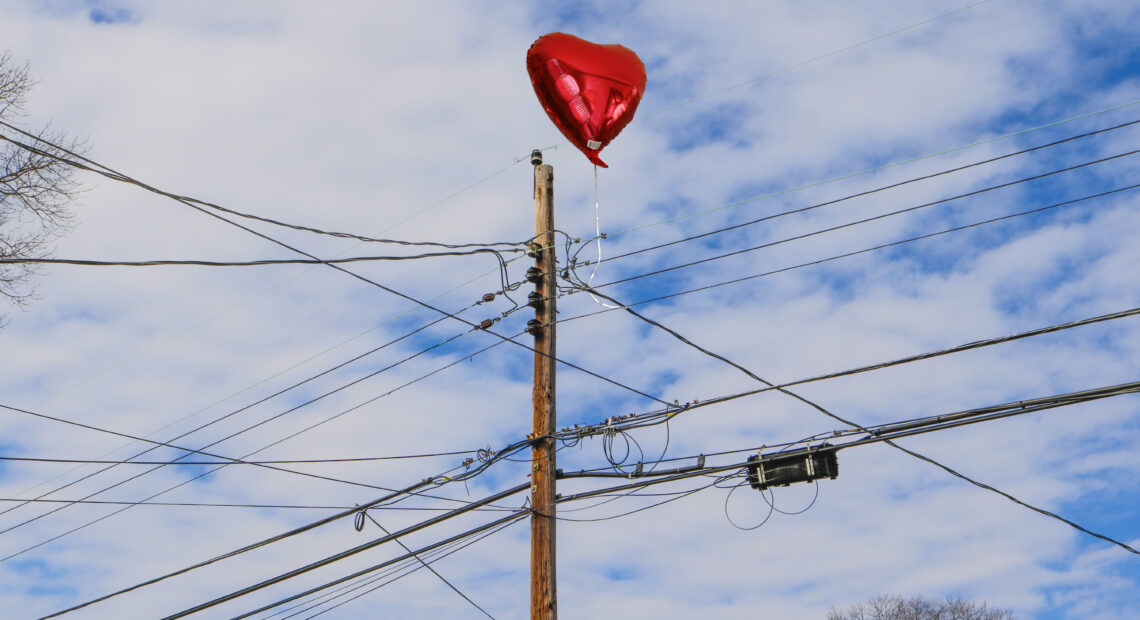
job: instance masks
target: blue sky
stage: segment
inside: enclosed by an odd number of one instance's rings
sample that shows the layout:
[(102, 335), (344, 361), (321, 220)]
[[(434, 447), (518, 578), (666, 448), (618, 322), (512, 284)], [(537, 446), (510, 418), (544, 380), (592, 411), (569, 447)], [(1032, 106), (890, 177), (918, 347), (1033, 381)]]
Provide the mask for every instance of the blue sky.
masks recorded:
[[(303, 2), (0, 2), (0, 40), (37, 78), (22, 125), (51, 127), (88, 140), (91, 158), (160, 188), (282, 221), (375, 237), (460, 243), (519, 242), (532, 234), (530, 149), (541, 148), (555, 171), (556, 224), (594, 261), (594, 168), (554, 129), (535, 99), (523, 62), (531, 41), (553, 30), (627, 46), (646, 62), (649, 83), (636, 119), (605, 149), (597, 186), (603, 257), (612, 257), (1140, 119), (1139, 10), (1118, 2), (707, 2), (568, 3), (553, 12), (529, 3), (346, 3), (335, 12)], [(434, 313), (339, 273), (310, 266), (114, 268), (46, 266), (35, 280), (38, 299), (26, 309), (2, 308), (0, 403), (166, 442), (210, 420), (241, 411), (178, 442), (202, 447), (386, 367), (394, 367), (210, 448), (229, 457), (311, 459), (420, 454), (504, 447), (530, 433), (530, 352), (506, 343), (461, 362), (496, 339), (446, 320), (279, 396), (273, 394), (435, 321)], [(878, 444), (839, 452), (840, 478), (821, 482), (811, 509), (743, 532), (728, 522), (757, 523), (768, 510), (756, 491), (715, 489), (609, 521), (661, 497), (566, 504), (559, 528), (559, 603), (564, 617), (816, 617), (879, 594), (964, 595), (1037, 619), (1117, 618), (1136, 606), (1140, 575), (1135, 556)], [(1023, 217), (645, 304), (638, 311), (773, 382), (789, 381), (1140, 306), (1135, 280), (1140, 197), (1124, 192)], [(120, 507), (88, 504), (66, 508), (0, 535), (0, 558), (76, 528), (82, 529), (0, 563), (0, 606), (20, 618), (41, 616), (325, 516), (330, 510), (140, 506), (88, 525)], [(1133, 546), (1138, 543), (1137, 397), (1123, 396), (899, 441), (968, 475)], [(1134, 381), (1140, 334), (1131, 318), (802, 387), (798, 391), (846, 418), (875, 424)], [(1140, 183), (1135, 155), (1054, 176), (601, 289), (622, 301), (649, 300)], [(684, 243), (600, 263), (595, 285), (717, 256), (1130, 151), (1140, 130), (1132, 126)], [(282, 248), (137, 188), (87, 175), (76, 226), (57, 246), (58, 257), (108, 260), (289, 258)], [(620, 311), (568, 321), (560, 328), (559, 357), (666, 402), (704, 400), (756, 388), (756, 381)], [(631, 434), (648, 459), (769, 446), (839, 429), (838, 423), (783, 395), (768, 393), (696, 410)], [(94, 618), (167, 615), (378, 536), (340, 522), (66, 616)], [(498, 317), (497, 333), (517, 335), (530, 317), (504, 299), (473, 305), (501, 287), (495, 260), (483, 256), (351, 265), (359, 274), (474, 321)], [(439, 561), (435, 568), (498, 619), (526, 617), (528, 529), (520, 524)], [(351, 506), (376, 498), (378, 489), (232, 466), (159, 497), (166, 502)], [(127, 458), (145, 445), (16, 414), (0, 414), (3, 455), (87, 459)], [(321, 617), (484, 617), (434, 576), (422, 570)], [(124, 481), (144, 466), (98, 467), (8, 461), (0, 466), (1, 497), (58, 499), (77, 499)], [(560, 426), (657, 409), (655, 401), (563, 366), (557, 379)], [(294, 466), (310, 473), (395, 489), (462, 464), (462, 456)], [(387, 546), (200, 615), (227, 618), (404, 552)], [(251, 223), (252, 227), (321, 257), (385, 254), (397, 249)], [(503, 461), (472, 481), (435, 490), (450, 500), (472, 500), (526, 481), (527, 464)], [(201, 466), (168, 466), (91, 498), (135, 502), (194, 477)], [(593, 437), (559, 453), (565, 471), (606, 466), (602, 440)], [(412, 535), (409, 547), (426, 545), (499, 516), (480, 512)], [(806, 507), (817, 489), (802, 484), (774, 491), (778, 507)], [(578, 292), (558, 300), (562, 320), (603, 309)], [(34, 503), (0, 515), (3, 530), (59, 506)], [(372, 511), (391, 530), (433, 512)], [(564, 495), (601, 487), (611, 480), (561, 481)], [(436, 509), (456, 502), (418, 497), (402, 505)], [(520, 281), (529, 261), (523, 256), (509, 264), (509, 278)], [(268, 449), (276, 441), (343, 412), (338, 418)], [(171, 458), (166, 448), (139, 458)]]

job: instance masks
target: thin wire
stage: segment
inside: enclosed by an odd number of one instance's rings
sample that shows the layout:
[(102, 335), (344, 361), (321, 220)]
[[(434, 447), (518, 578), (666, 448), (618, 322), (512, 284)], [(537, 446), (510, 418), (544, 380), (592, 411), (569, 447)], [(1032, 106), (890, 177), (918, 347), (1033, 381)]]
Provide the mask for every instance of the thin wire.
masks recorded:
[[(0, 120), (0, 125), (11, 128), (59, 151), (103, 169), (108, 172), (101, 171), (59, 156), (16, 141), (8, 140), (14, 144), (71, 165), (75, 165), (121, 182), (132, 184), (190, 207), (198, 211), (307, 258), (315, 260), (320, 260), (315, 256), (291, 245), (239, 223), (225, 218), (195, 201), (152, 187), (46, 140), (27, 133)], [(465, 324), (472, 328), (479, 328), (477, 324), (423, 301), (332, 263), (321, 261), (330, 268), (427, 309)], [(487, 328), (485, 332), (536, 354), (549, 357), (557, 362), (611, 384), (644, 397), (665, 404), (669, 401), (656, 397), (574, 364), (535, 350), (532, 346), (519, 342), (512, 337), (504, 336)]]
[[(310, 400), (295, 406), (283, 412), (237, 431), (219, 439), (213, 441), (205, 446), (200, 450), (193, 451), (167, 443), (141, 439), (156, 446), (163, 446), (200, 454), (216, 458), (227, 459), (227, 457), (221, 457), (202, 451), (270, 422), (320, 400), (407, 361), (459, 337), (459, 335), (450, 339), (372, 373)], [(69, 534), (116, 515), (129, 509), (129, 506), (120, 510), (88, 522), (83, 525), (24, 549), (17, 553), (0, 559), (1, 563), (45, 544), (51, 542)], [(88, 499), (126, 483), (139, 478), (159, 469), (165, 465), (158, 465), (151, 469), (133, 476), (83, 497), (83, 499)], [(141, 501), (147, 501), (222, 469), (226, 465), (221, 465), (202, 473), (156, 494), (150, 496)], [(0, 535), (14, 529), (33, 522), (67, 508), (67, 506), (61, 506), (0, 531)], [(104, 429), (76, 423), (11, 407), (0, 405), (2, 407), (32, 415), (96, 430), (101, 430), (105, 432), (111, 432)], [(318, 426), (324, 422), (320, 422), (289, 436), (284, 439), (244, 455), (242, 459), (251, 456)], [(388, 490), (381, 487), (351, 482), (314, 474), (295, 472), (303, 475), (351, 484), (384, 490)], [(85, 479), (116, 466), (111, 465), (79, 480)], [(359, 408), (362, 404), (338, 415), (334, 418)], [(2, 514), (19, 507), (17, 506), (0, 512)], [(79, 481), (75, 481), (59, 488), (65, 488)], [(195, 431), (189, 431), (179, 437), (183, 437)], [(134, 437), (119, 433), (112, 433), (127, 437)], [(273, 469), (282, 469), (276, 467), (264, 466)], [(173, 460), (177, 461), (187, 455)], [(40, 496), (43, 497), (55, 491)], [(253, 405), (245, 407), (246, 410)], [(232, 413), (223, 417), (229, 417)], [(215, 420), (211, 424), (221, 420)], [(291, 472), (293, 470), (281, 470)]]
[[(117, 505), (171, 507), (245, 508), (252, 509), (312, 509), (335, 510), (359, 510), (359, 507), (344, 506), (262, 504), (203, 503), (199, 502), (148, 502), (126, 501), (92, 500), (64, 500), (42, 499), (0, 498), (0, 502), (68, 503), (99, 505)], [(444, 512), (451, 508), (419, 507), (379, 506), (372, 510), (422, 511)], [(487, 507), (478, 509), (485, 512), (504, 511), (511, 510), (505, 508)]]
[[(1038, 208), (989, 219), (871, 247), (778, 269), (660, 296), (631, 303), (629, 307), (653, 303), (747, 281), (809, 267), (923, 240), (1011, 219), (1043, 212), (1049, 210), (1140, 188), (1140, 184), (1135, 184)], [(612, 311), (607, 309), (559, 319), (559, 323), (601, 314)], [(604, 283), (598, 287), (609, 285)]]
[(616, 280), (599, 285), (592, 290), (678, 270), (794, 241), (800, 240), (923, 209), (953, 201), (1044, 178), (1140, 153), (1140, 148), (1127, 152), (1032, 176), (972, 191), (906, 208), (821, 229), (702, 259), (660, 269), (645, 273)]
[[(458, 249), (474, 247), (503, 246), (519, 246), (519, 242), (506, 242), (451, 244), (436, 242), (422, 242), (375, 238), (348, 233), (327, 231), (311, 227), (288, 223), (231, 209), (206, 201), (165, 191), (141, 182), (133, 178), (21, 129), (0, 119), (0, 125), (28, 137), (48, 145), (57, 150), (70, 156), (74, 160), (67, 160), (55, 154), (44, 151), (40, 151), (0, 134), (0, 139), (43, 156), (55, 159), (73, 167), (95, 173), (110, 179), (135, 185), (152, 192), (183, 203), (190, 203), (231, 215), (294, 230), (315, 233), (321, 235), (358, 240), (362, 242), (392, 244), (411, 246), (431, 246)], [(510, 165), (474, 184), (404, 219), (388, 228), (394, 228), (427, 211), (504, 172), (518, 163), (517, 161)]]
[[(411, 526), (392, 534), (341, 552), (228, 594), (168, 616), (163, 620), (172, 620), (192, 614), (241, 597), (341, 560), (370, 549), (396, 538), (403, 536), (467, 512), (479, 506), (495, 502), (530, 488), (529, 482), (501, 492), (446, 513)], [(280, 601), (272, 606), (285, 603), (328, 587), (334, 586), (387, 565), (382, 564), (339, 579), (311, 590)], [(530, 513), (529, 509), (523, 509), (481, 527), (486, 529)], [(450, 540), (417, 550), (423, 552), (449, 542)], [(265, 607), (236, 618), (242, 618), (269, 609)], [(478, 528), (459, 535), (463, 537), (475, 531), (483, 531)]]
[[(1060, 145), (1066, 143), (1140, 124), (1140, 119), (1105, 128), (1084, 133), (1048, 143), (929, 174), (916, 177), (864, 191), (850, 194), (831, 200), (796, 209), (789, 210), (691, 236), (616, 255), (604, 260), (599, 256), (598, 262), (607, 262), (731, 231), (789, 215), (797, 214), (840, 203), (918, 182), (993, 163), (1001, 160)], [(743, 204), (745, 200), (732, 204)]]
[[(444, 317), (440, 318), (379, 346), (319, 373), (289, 386), (261, 399), (254, 402), (181, 434), (169, 441), (175, 441), (219, 422), (299, 387), (309, 382), (338, 370), (412, 336), (425, 330), (443, 321)], [(64, 489), (113, 468), (107, 467), (92, 473), (40, 495), (41, 498)], [(66, 472), (24, 491), (25, 493), (70, 472)], [(157, 448), (153, 447), (133, 455), (130, 459), (136, 458), (152, 451)], [(483, 302), (478, 300), (457, 312), (461, 313)], [(17, 506), (0, 512), (1, 515), (20, 506)], [(303, 404), (303, 406), (316, 402), (318, 398)], [(114, 450), (107, 453), (112, 454)], [(199, 413), (205, 410), (201, 409)]]
[[(417, 555), (399, 539), (395, 539), (398, 545), (418, 560), (423, 567), (427, 569), (442, 581), (446, 585), (461, 597), (489, 618), (494, 619), (494, 617), (465, 594), (432, 567), (418, 555)], [(377, 526), (387, 536), (391, 536), (391, 533), (385, 528), (370, 514), (364, 509), (363, 514)]]
[(757, 201), (764, 200), (829, 184), (944, 155), (1054, 127), (1140, 104), (1140, 99), (1087, 113), (1016, 131), (904, 160), (893, 162), (876, 167), (833, 177), (778, 191), (746, 198), (719, 206), (674, 217), (660, 221), (640, 225), (608, 234), (612, 237), (703, 215)]

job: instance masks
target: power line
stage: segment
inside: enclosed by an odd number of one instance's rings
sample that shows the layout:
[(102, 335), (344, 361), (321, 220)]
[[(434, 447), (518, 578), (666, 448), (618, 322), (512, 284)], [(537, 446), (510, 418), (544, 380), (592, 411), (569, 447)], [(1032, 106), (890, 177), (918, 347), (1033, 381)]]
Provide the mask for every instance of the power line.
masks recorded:
[[(88, 606), (171, 578), (306, 532), (343, 518), (357, 514), (364, 510), (379, 508), (387, 509), (386, 503), (411, 495), (421, 495), (419, 489), (432, 484), (441, 485), (448, 482), (465, 480), (474, 474), (462, 476), (446, 477), (439, 475), (425, 479), (365, 504), (343, 511), (291, 530), (220, 555), (205, 561), (165, 574), (55, 613), (45, 618), (62, 615)], [(449, 510), (446, 514), (431, 520), (429, 524), (448, 519), (468, 511), (487, 507), (494, 508), (494, 502), (501, 498), (498, 494), (477, 502), (465, 502), (462, 507)], [(486, 460), (479, 469), (485, 469), (497, 460), (529, 446), (531, 442), (527, 440), (511, 444)], [(508, 495), (513, 494), (525, 489), (526, 484), (509, 491)], [(397, 537), (416, 530), (397, 533)]]
[[(405, 528), (393, 534), (360, 545), (252, 585), (166, 617), (164, 620), (172, 620), (190, 615), (246, 595), (347, 558), (395, 539), (455, 517), (470, 511), (480, 506), (489, 504), (529, 489), (531, 484), (525, 483), (455, 509), (450, 512)], [(522, 509), (510, 515), (481, 527), (488, 528), (528, 514), (531, 509)], [(328, 585), (335, 585), (361, 575), (355, 574)], [(260, 609), (245, 615), (246, 616), (266, 610)], [(307, 592), (294, 598), (313, 593)], [(291, 598), (281, 602), (287, 602), (295, 599)], [(430, 550), (425, 547), (418, 551)]]
[[(425, 330), (443, 321), (445, 316), (436, 320), (341, 363), (289, 386), (247, 405), (183, 433), (169, 441), (175, 441), (194, 433), (288, 392), (314, 380), (338, 370)], [(69, 487), (82, 481), (109, 470), (119, 463), (115, 463), (110, 467), (104, 468), (40, 495), (41, 498)], [(290, 411), (309, 405), (330, 394), (326, 394), (320, 397), (312, 399)], [(139, 452), (128, 459), (133, 459), (153, 451), (157, 446)], [(463, 312), (483, 302), (478, 301), (458, 311)], [(20, 507), (16, 506), (0, 512), (0, 515)], [(374, 376), (379, 373), (373, 373), (357, 381)], [(504, 285), (504, 291), (509, 290), (512, 285)], [(254, 427), (246, 427), (246, 431)], [(384, 369), (391, 369), (394, 365)], [(342, 386), (342, 390), (349, 386)]]
[(674, 222), (758, 201), (781, 196), (837, 182), (944, 155), (1054, 127), (1106, 113), (1127, 108), (1140, 104), (1140, 99), (1102, 109), (969, 143), (855, 172), (848, 173), (777, 191), (758, 195), (699, 211), (689, 213), (664, 220), (640, 225), (606, 234), (607, 238)]
[(313, 459), (238, 461), (211, 460), (207, 461), (153, 461), (77, 459), (34, 457), (0, 456), (0, 461), (87, 464), (140, 465), (172, 465), (195, 466), (222, 465), (308, 464), (360, 462), (430, 458), (461, 455), (478, 453), (480, 449), (424, 454), (389, 456)]
[[(411, 241), (375, 238), (349, 233), (327, 231), (312, 227), (294, 224), (231, 209), (206, 201), (191, 197), (168, 192), (144, 183), (92, 160), (80, 154), (25, 131), (0, 119), (0, 125), (27, 137), (47, 145), (59, 152), (55, 153), (41, 150), (0, 135), (0, 139), (45, 157), (51, 158), (73, 167), (95, 173), (109, 179), (134, 185), (146, 190), (183, 203), (189, 203), (239, 217), (270, 224), (275, 226), (327, 236), (357, 240), (362, 242), (392, 244), (408, 246), (431, 246), (455, 249), (478, 247), (505, 246), (516, 247), (524, 244), (520, 242), (504, 242), (451, 244), (436, 242)], [(422, 210), (413, 217), (455, 197), (516, 165), (518, 161), (467, 188)], [(57, 154), (63, 153), (73, 158), (69, 160)]]
[(963, 198), (969, 197), (1066, 172), (1140, 153), (1140, 149), (1134, 150), (1060, 169), (964, 193), (934, 201), (810, 232), (702, 259), (660, 269), (645, 273), (597, 285), (593, 289), (600, 288), (669, 272), (794, 241), (803, 239), (927, 208)]
[[(725, 471), (736, 470), (748, 465), (747, 462), (716, 466), (704, 466), (702, 457), (701, 463), (694, 467), (682, 468), (685, 470), (676, 473), (664, 472), (634, 472), (625, 476), (631, 478), (655, 477), (651, 479), (641, 480), (627, 484), (584, 492), (563, 497), (559, 501), (560, 503), (590, 498), (622, 491), (639, 489), (654, 485), (686, 479), (696, 476), (702, 476)], [(1005, 405), (988, 407), (983, 409), (971, 410), (971, 414), (983, 412), (994, 412), (1000, 409), (1011, 409), (1017, 407), (1022, 407), (1021, 413), (1043, 410), (1048, 403), (1048, 408), (1071, 405), (1107, 397), (1140, 391), (1140, 381), (1135, 383), (1066, 394), (1027, 401), (1019, 401), (1015, 403)], [(249, 614), (262, 612), (289, 601), (294, 600), (371, 572), (389, 564), (384, 563), (324, 585), (279, 601), (270, 606), (261, 608)], [(271, 584), (263, 582), (244, 590), (210, 602), (203, 605), (170, 617), (175, 618), (204, 609), (241, 596)], [(331, 563), (326, 560), (292, 571), (284, 576), (280, 576), (269, 581), (276, 583), (315, 568), (318, 564), (322, 566)], [(670, 501), (686, 496), (708, 487), (725, 478), (721, 477), (711, 484), (687, 491), (669, 493), (674, 497)], [(933, 420), (947, 420), (956, 421), (964, 419), (965, 414), (960, 413), (956, 414), (946, 414), (929, 418)], [(864, 439), (846, 444), (842, 444), (836, 449), (868, 444)], [(898, 422), (871, 428), (889, 428), (893, 425), (905, 424), (914, 425), (916, 421)], [(654, 506), (648, 506), (622, 514), (604, 518), (611, 519), (647, 509)], [(420, 553), (426, 549), (433, 548), (445, 543), (446, 541), (424, 548), (414, 553)], [(527, 511), (523, 510), (504, 518), (510, 519)], [(427, 526), (428, 522), (413, 527), (420, 529)], [(526, 484), (519, 487), (515, 487), (514, 492), (524, 489)], [(1098, 536), (1110, 541), (1117, 542), (1109, 538), (1098, 534)], [(349, 551), (355, 553), (362, 548), (358, 547)], [(746, 450), (737, 450), (732, 452), (752, 451), (756, 448)], [(1064, 522), (1075, 526), (1072, 522), (1060, 518)], [(1088, 530), (1076, 525), (1082, 531), (1088, 532)], [(513, 490), (507, 490), (499, 494), (509, 493)], [(877, 441), (889, 441), (880, 437)], [(1044, 514), (1053, 514), (1036, 509)], [(377, 541), (366, 544), (373, 546)], [(699, 458), (694, 456), (681, 458)], [(766, 457), (773, 458), (774, 454)], [(391, 535), (397, 537), (402, 534)], [(405, 558), (413, 555), (409, 554)]]
[[(627, 305), (632, 307), (666, 300), (685, 295), (692, 294), (747, 281), (835, 261), (944, 235), (1046, 211), (1140, 188), (1140, 184), (1134, 184), (1046, 206), (954, 227), (893, 242), (878, 245), (863, 249), (738, 278), (638, 301)], [(609, 308), (562, 319), (558, 322), (574, 320), (613, 311), (622, 308)], [(597, 286), (606, 286), (617, 282), (611, 282)]]
[(1028, 153), (1057, 146), (1066, 143), (1140, 124), (1139, 119), (1109, 127), (1072, 136), (1045, 144), (1009, 153), (960, 166), (886, 185), (797, 209), (789, 210), (687, 237), (616, 255), (597, 261), (598, 263), (607, 262), (712, 236), (790, 215), (797, 214), (840, 203), (918, 182), (981, 166)]
[[(748, 369), (722, 356), (696, 344), (675, 331), (626, 307), (625, 310), (640, 320), (666, 332), (678, 340), (696, 350), (735, 368), (751, 378), (777, 391), (806, 404), (824, 414), (851, 427), (866, 432), (870, 432), (863, 426), (836, 414), (809, 399), (763, 379)], [(1033, 506), (1005, 492), (971, 478), (931, 458), (901, 446), (889, 439), (883, 438), (882, 442), (911, 456), (932, 464), (957, 477), (983, 489), (991, 491), (1022, 506), (1065, 523), (1081, 531), (1121, 546), (1134, 553), (1140, 553), (1128, 546), (1103, 535), (1097, 534), (1055, 514)], [(607, 296), (598, 294), (609, 301), (621, 305), (619, 301)]]
[(783, 388), (792, 387), (864, 373), (973, 350), (1067, 330), (1140, 315), (1140, 307), (1086, 318), (993, 338), (975, 341), (952, 347), (831, 373), (787, 382), (771, 387), (765, 387), (738, 393), (703, 399), (653, 412), (629, 415), (626, 422), (594, 424), (567, 429), (559, 433), (559, 438), (580, 438), (604, 432), (609, 429), (626, 430), (657, 424), (685, 412)]
[[(443, 547), (488, 530), (500, 531), (506, 527), (524, 519), (529, 513), (529, 509), (523, 509), (513, 514), (466, 531), (439, 542), (422, 547), (414, 553), (409, 553), (308, 590), (234, 617), (234, 620), (240, 620), (303, 597), (357, 578), (385, 567), (407, 560), (417, 554), (422, 554), (437, 548)], [(162, 620), (173, 620), (195, 612), (191, 610), (187, 610), (167, 617)]]
[[(349, 584), (317, 598), (327, 599), (283, 617), (291, 618), (354, 592), (383, 580), (402, 569), (397, 568), (388, 573), (382, 573), (373, 577), (360, 579), (357, 585)], [(429, 564), (451, 555), (518, 522), (521, 518), (515, 521), (511, 521), (473, 537), (465, 541), (459, 541), (438, 547), (418, 557), (425, 557), (430, 555), (432, 560)], [(359, 594), (330, 607), (308, 618), (312, 618), (321, 615), (368, 594), (407, 575), (418, 571), (421, 567), (416, 565), (409, 560), (405, 560), (402, 564), (408, 569), (402, 574), (393, 577), (387, 581), (374, 586)], [(314, 602), (310, 601), (266, 616), (268, 618), (287, 612)]]
[(466, 251), (424, 253), (415, 255), (365, 256), (324, 259), (264, 259), (248, 261), (167, 260), (120, 261), (55, 258), (1, 258), (0, 264), (50, 264), (84, 266), (112, 266), (135, 267), (172, 266), (239, 267), (248, 267), (282, 265), (298, 265), (341, 264), (365, 262), (415, 260), (442, 257), (469, 256), (487, 253), (499, 255), (504, 251), (488, 249), (477, 249)]
[[(413, 556), (423, 567), (427, 569), (457, 594), (489, 618), (494, 619), (494, 617), (448, 580), (437, 571), (427, 562), (405, 545), (403, 541), (397, 538), (395, 541), (398, 545)], [(391, 536), (391, 532), (382, 525), (370, 514), (365, 510), (360, 513), (364, 515), (376, 525), (387, 536)]]
[[(44, 139), (25, 132), (0, 120), (0, 124), (87, 164), (81, 164), (52, 153), (6, 138), (2, 138), (15, 145), (50, 157), (69, 165), (75, 165), (120, 182), (131, 184), (168, 198), (302, 256), (325, 264), (330, 268), (427, 309), (465, 324), (472, 328), (480, 328), (476, 324), (437, 307), (335, 264), (324, 261), (309, 253), (237, 222), (227, 219), (211, 210), (213, 205), (194, 199), (190, 199), (155, 188)], [(669, 402), (553, 356), (554, 361), (641, 396), (665, 404)], [(534, 347), (485, 328), (486, 333), (535, 353)]]

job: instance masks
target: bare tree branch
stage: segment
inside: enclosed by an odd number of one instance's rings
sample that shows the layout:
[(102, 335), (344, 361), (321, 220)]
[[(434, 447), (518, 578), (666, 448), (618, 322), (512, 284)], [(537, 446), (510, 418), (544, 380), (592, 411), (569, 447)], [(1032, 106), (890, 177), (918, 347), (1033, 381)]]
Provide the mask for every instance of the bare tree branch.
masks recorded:
[[(74, 169), (53, 156), (58, 155), (47, 143), (58, 144), (72, 151), (84, 149), (82, 143), (46, 127), (34, 134), (43, 140), (35, 150), (27, 150), (0, 132), (0, 258), (44, 258), (50, 256), (55, 240), (75, 223), (70, 205), (81, 189), (73, 177)], [(30, 76), (28, 64), (16, 65), (7, 51), (0, 53), (0, 119), (13, 124), (23, 112), (28, 93), (35, 83)], [(26, 306), (34, 298), (34, 288), (29, 281), (36, 271), (34, 265), (20, 264), (0, 264), (0, 296), (16, 307)]]

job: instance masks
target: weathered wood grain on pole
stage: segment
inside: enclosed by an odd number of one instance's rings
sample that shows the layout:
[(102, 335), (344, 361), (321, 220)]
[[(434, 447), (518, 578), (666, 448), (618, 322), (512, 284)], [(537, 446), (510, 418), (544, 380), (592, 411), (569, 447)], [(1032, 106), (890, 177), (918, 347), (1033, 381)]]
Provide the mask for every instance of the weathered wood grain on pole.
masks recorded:
[(553, 209), (553, 167), (539, 164), (534, 167), (535, 174), (536, 238), (534, 243), (539, 250), (536, 257), (537, 267), (543, 276), (537, 288), (542, 298), (536, 305), (534, 378), (533, 395), (533, 426), (532, 469), (531, 568), (531, 620), (553, 620), (557, 619), (555, 511), (555, 444), (552, 438), (556, 422), (555, 399), (555, 383), (556, 261)]

